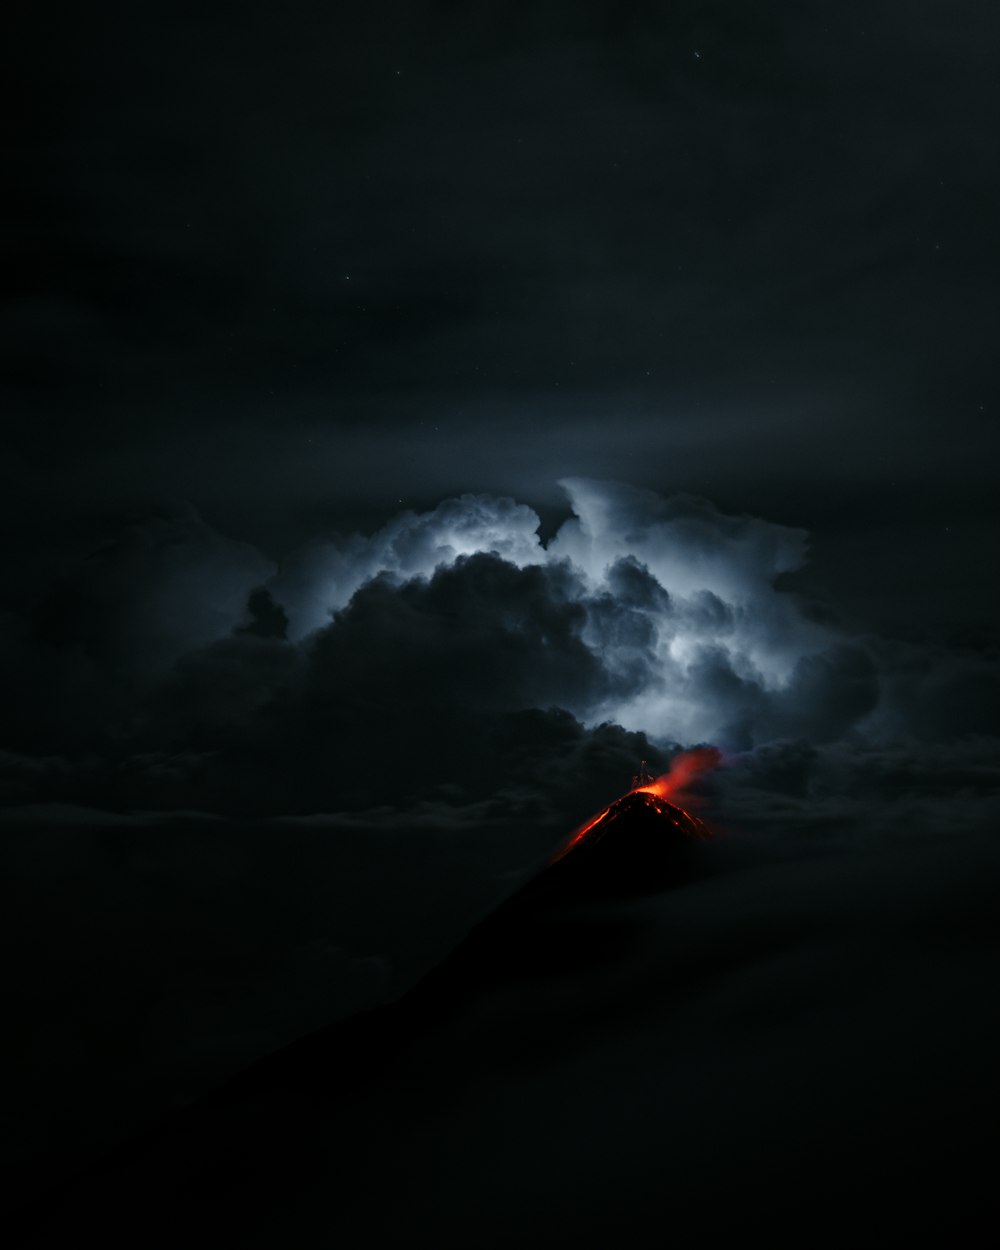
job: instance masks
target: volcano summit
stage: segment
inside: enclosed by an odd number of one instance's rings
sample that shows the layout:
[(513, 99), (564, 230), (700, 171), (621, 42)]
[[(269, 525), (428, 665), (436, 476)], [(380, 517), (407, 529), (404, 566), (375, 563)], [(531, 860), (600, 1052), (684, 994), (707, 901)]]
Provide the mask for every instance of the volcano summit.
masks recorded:
[(630, 870), (639, 876), (651, 871), (670, 874), (685, 857), (682, 850), (687, 840), (711, 837), (709, 829), (701, 820), (647, 788), (630, 791), (578, 830), (553, 857), (552, 865), (571, 863), (582, 871), (585, 862), (590, 871), (608, 870), (627, 875)]

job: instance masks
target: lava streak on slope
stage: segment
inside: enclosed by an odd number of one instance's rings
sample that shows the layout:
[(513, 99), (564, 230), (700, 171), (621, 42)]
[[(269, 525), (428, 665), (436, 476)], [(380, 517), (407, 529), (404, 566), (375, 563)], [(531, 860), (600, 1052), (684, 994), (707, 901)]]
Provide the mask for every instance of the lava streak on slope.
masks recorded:
[(550, 862), (554, 863), (559, 861), (575, 847), (601, 822), (609, 815), (611, 807), (605, 809), (580, 827), (553, 855)]

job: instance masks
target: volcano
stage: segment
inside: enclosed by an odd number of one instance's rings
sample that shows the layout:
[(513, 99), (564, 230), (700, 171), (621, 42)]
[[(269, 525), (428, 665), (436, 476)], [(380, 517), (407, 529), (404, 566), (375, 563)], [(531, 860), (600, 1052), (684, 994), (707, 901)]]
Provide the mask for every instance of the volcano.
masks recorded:
[(632, 877), (636, 880), (676, 875), (688, 858), (683, 852), (688, 842), (712, 836), (704, 822), (647, 788), (631, 791), (581, 827), (553, 857), (552, 864), (565, 864), (579, 875), (594, 874), (596, 880), (604, 872), (622, 880)]
[[(912, 1246), (930, 1229), (946, 1244), (970, 1244), (976, 1224), (996, 1213), (991, 1144), (999, 1104), (991, 1077), (1000, 1026), (991, 1004), (1000, 933), (994, 902), (998, 876), (991, 846), (970, 883), (933, 848), (895, 854), (769, 862), (733, 856), (727, 839), (709, 837), (704, 823), (654, 792), (637, 788), (581, 827), (538, 874), (468, 934), (450, 955), (401, 999), (322, 1030), (275, 1053), (27, 1214), (13, 1245), (61, 1247), (94, 1232), (107, 1247), (376, 1245), (458, 1247), (716, 1244), (759, 1235), (774, 1245), (842, 1246), (863, 1226), (866, 1244)], [(929, 956), (918, 935), (940, 935), (950, 923), (952, 939)], [(975, 934), (975, 944), (957, 941), (954, 915)]]

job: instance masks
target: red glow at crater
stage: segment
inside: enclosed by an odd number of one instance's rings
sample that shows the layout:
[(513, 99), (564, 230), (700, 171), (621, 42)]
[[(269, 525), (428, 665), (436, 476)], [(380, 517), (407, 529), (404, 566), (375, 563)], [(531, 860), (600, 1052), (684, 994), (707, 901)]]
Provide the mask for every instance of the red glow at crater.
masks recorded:
[(647, 785), (634, 788), (633, 792), (653, 794), (660, 798), (671, 799), (682, 794), (692, 782), (702, 775), (717, 768), (722, 763), (722, 753), (716, 747), (697, 747), (681, 753), (672, 762), (669, 770)]

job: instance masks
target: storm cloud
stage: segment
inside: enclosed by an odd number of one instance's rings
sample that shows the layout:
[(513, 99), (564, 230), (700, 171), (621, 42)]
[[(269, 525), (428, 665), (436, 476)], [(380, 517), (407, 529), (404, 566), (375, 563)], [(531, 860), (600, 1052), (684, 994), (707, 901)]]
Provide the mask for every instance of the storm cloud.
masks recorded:
[(313, 542), (277, 564), (246, 544), (220, 535), (190, 510), (136, 521), (7, 621), (4, 793), (8, 803), (54, 799), (116, 808), (300, 814), (448, 800), (462, 805), (517, 790), (527, 775), (536, 796), (553, 788), (515, 740), (528, 726), (549, 725), (537, 749), (555, 759), (591, 734), (629, 746), (617, 763), (625, 780), (628, 750), (664, 762), (677, 747), (710, 741), (735, 760), (770, 744), (933, 740), (936, 732), (990, 734), (997, 667), (988, 657), (852, 634), (829, 607), (803, 598), (786, 584), (809, 557), (806, 532), (750, 516), (731, 516), (695, 496), (662, 497), (627, 485), (578, 479), (563, 483), (572, 514), (545, 543), (534, 511), (508, 498), (461, 496), (422, 514), (403, 512), (374, 533)]
[(576, 732), (634, 735), (636, 750), (666, 758), (677, 746), (710, 741), (731, 754), (779, 740), (835, 741), (880, 714), (881, 672), (872, 649), (779, 584), (807, 558), (806, 533), (753, 517), (726, 515), (705, 500), (687, 496), (665, 498), (626, 485), (575, 479), (564, 483), (572, 514), (545, 544), (534, 511), (506, 497), (461, 496), (422, 514), (404, 512), (375, 533), (311, 543), (277, 566), (249, 545), (221, 536), (191, 511), (134, 522), (18, 616), (9, 616), (6, 797), (29, 802), (34, 794), (113, 806), (288, 813), (361, 809), (381, 801), (410, 803), (447, 787), (464, 801), (477, 801), (517, 783), (519, 770), (504, 753), (516, 720), (531, 712)]
[[(535, 638), (540, 685), (534, 702), (556, 701), (590, 724), (612, 721), (660, 740), (679, 742), (711, 740), (729, 748), (805, 731), (810, 737), (835, 737), (873, 707), (877, 698), (876, 672), (867, 652), (828, 624), (814, 619), (792, 595), (776, 589), (775, 580), (804, 564), (808, 540), (805, 532), (751, 517), (726, 516), (707, 501), (688, 496), (664, 497), (621, 484), (574, 479), (563, 482), (573, 515), (545, 546), (539, 538), (539, 518), (528, 508), (508, 499), (464, 495), (424, 514), (404, 513), (370, 538), (312, 546), (293, 559), (272, 584), (275, 596), (290, 609), (293, 635), (301, 637), (350, 603), (359, 587), (380, 576), (412, 607), (414, 595), (399, 589), (408, 583), (432, 581), (448, 568), (464, 571), (444, 581), (454, 589), (468, 580), (470, 600), (448, 609), (469, 620), (471, 605), (491, 615), (506, 637)], [(484, 554), (521, 569), (547, 570), (530, 595), (516, 578), (483, 594), (474, 588), (483, 571), (469, 557)], [(577, 682), (547, 693), (543, 688), (554, 648), (579, 654)], [(539, 589), (550, 608), (577, 606), (572, 628), (559, 639), (548, 636)], [(599, 666), (600, 678), (586, 674), (580, 644)]]

